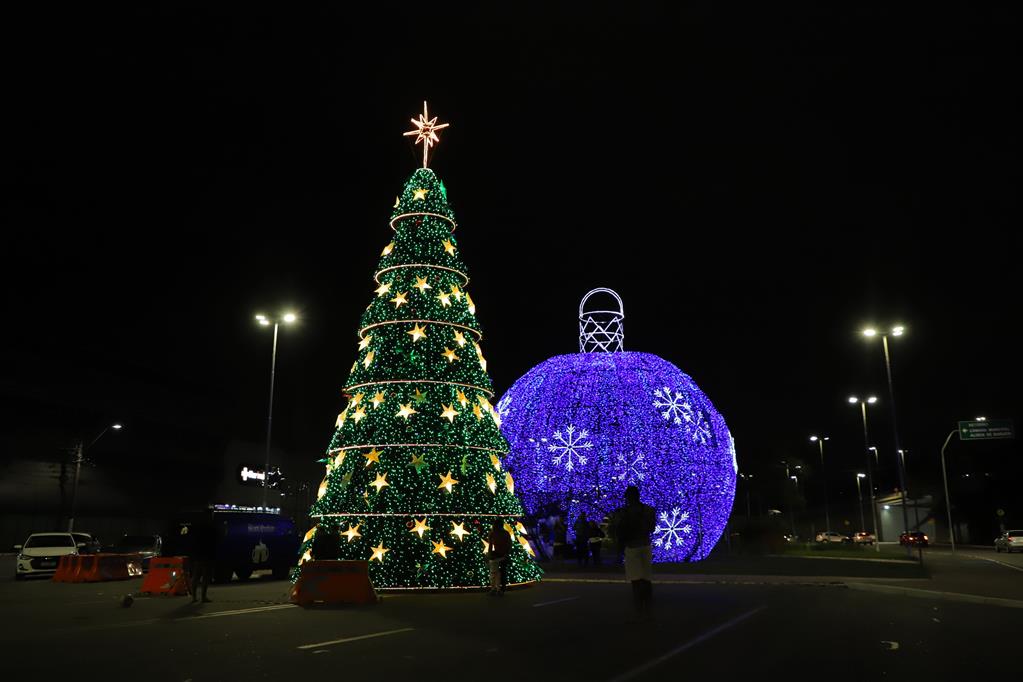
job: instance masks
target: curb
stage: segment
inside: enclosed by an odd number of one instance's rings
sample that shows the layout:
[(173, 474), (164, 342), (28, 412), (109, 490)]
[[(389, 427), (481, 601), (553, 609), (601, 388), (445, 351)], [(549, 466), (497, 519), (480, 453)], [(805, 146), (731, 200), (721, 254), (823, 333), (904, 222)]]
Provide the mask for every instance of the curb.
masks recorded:
[(877, 563), (919, 565), (918, 561), (903, 559), (892, 559), (849, 557), (808, 556), (802, 555), (784, 555), (773, 554), (765, 556), (773, 558), (796, 559), (825, 560), (854, 561)]
[(857, 582), (847, 582), (846, 585), (849, 589), (887, 594), (894, 594), (902, 596), (934, 599), (998, 606), (1018, 609), (1023, 608), (1023, 600), (1018, 600), (959, 593), (928, 590), (923, 589)]

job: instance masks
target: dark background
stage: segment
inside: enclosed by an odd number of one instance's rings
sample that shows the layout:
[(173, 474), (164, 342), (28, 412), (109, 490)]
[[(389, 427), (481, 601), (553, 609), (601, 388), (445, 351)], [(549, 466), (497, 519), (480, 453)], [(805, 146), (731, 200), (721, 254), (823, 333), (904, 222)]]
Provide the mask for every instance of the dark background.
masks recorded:
[[(814, 462), (810, 433), (827, 433), (831, 494), (853, 500), (864, 453), (858, 411), (845, 402), (849, 392), (879, 395), (870, 423), (884, 463), (877, 488), (887, 492), (897, 485), (880, 344), (857, 335), (864, 323), (907, 325), (892, 345), (903, 446), (909, 449), (910, 488), (937, 492), (939, 446), (959, 418), (1019, 418), (1019, 158), (1018, 15), (1008, 8), (853, 6), (643, 8), (627, 3), (574, 3), (557, 10), (528, 2), (506, 11), (417, 4), (334, 9), (323, 14), (170, 4), (63, 14), (52, 8), (4, 18), (4, 369), (0, 383), (5, 459), (65, 457), (61, 448), (117, 418), (128, 428), (98, 445), (93, 460), (131, 480), (159, 468), (177, 469), (200, 484), (231, 439), (259, 443), (264, 435), (271, 334), (253, 323), (253, 313), (296, 309), (302, 324), (281, 332), (274, 440), (297, 478), (316, 482), (353, 354), (357, 320), (368, 299), (394, 196), (420, 159), (404, 132), (427, 98), (432, 112), (451, 123), (431, 163), (449, 188), (498, 395), (535, 363), (577, 349), (576, 306), (586, 290), (609, 285), (626, 300), (626, 349), (657, 353), (691, 374), (725, 416), (736, 440), (741, 470), (756, 473), (767, 505), (784, 478), (778, 460)], [(1005, 443), (952, 446), (954, 486), (973, 486), (963, 473), (988, 473), (984, 488), (971, 488), (983, 519), (999, 504), (1021, 525), (1019, 447)]]

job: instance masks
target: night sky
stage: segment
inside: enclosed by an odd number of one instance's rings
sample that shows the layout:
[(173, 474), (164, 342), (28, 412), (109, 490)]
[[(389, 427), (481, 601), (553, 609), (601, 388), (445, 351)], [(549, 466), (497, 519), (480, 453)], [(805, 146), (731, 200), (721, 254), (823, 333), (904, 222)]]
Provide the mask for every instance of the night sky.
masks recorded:
[[(725, 416), (737, 442), (741, 469), (778, 477), (777, 460), (815, 457), (807, 436), (827, 432), (837, 478), (863, 468), (859, 414), (846, 395), (875, 393), (883, 400), (870, 414), (875, 443), (894, 462), (881, 348), (856, 334), (865, 323), (907, 325), (907, 334), (893, 343), (899, 419), (910, 470), (926, 488), (938, 479), (938, 448), (957, 420), (978, 416), (1020, 418), (1019, 188), (1018, 16), (993, 9), (831, 7), (645, 10), (632, 3), (573, 3), (565, 10), (519, 5), (505, 13), (419, 4), (353, 13), (343, 4), (324, 14), (180, 8), (168, 3), (160, 9), (134, 7), (115, 14), (23, 14), (4, 21), (4, 376), (1, 382), (7, 441), (24, 458), (118, 418), (130, 426), (116, 446), (134, 456), (192, 448), (191, 438), (233, 438), (259, 443), (264, 436), (271, 335), (253, 322), (254, 313), (298, 310), (302, 324), (281, 332), (274, 439), (294, 470), (316, 479), (354, 353), (358, 317), (373, 295), (372, 278), (395, 195), (419, 161), (419, 151), (402, 134), (428, 98), (431, 111), (449, 124), (431, 164), (447, 185), (485, 336), (484, 345), (498, 395), (535, 364), (554, 354), (577, 351), (577, 302), (591, 287), (612, 286), (626, 301), (626, 349), (657, 353), (691, 375)], [(992, 465), (1018, 459), (1017, 445), (981, 449)], [(896, 485), (890, 465), (880, 483)]]

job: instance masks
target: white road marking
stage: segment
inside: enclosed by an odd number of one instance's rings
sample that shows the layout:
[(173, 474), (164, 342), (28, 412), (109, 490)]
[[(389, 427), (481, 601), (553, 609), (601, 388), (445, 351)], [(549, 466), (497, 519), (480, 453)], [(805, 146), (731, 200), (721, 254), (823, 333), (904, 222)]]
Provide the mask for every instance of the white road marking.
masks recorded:
[(646, 672), (652, 668), (675, 656), (688, 650), (693, 647), (710, 639), (724, 631), (737, 625), (767, 608), (765, 605), (742, 614), (728, 621), (644, 664), (612, 679), (611, 682), (622, 682), (636, 677)]
[(349, 642), (379, 637), (405, 632), (411, 631), (415, 628), (403, 628), (345, 638), (299, 646), (297, 648), (301, 650), (311, 649)]
[(1023, 571), (1023, 567), (995, 559), (987, 557), (972, 555), (963, 555), (970, 558), (984, 560), (993, 563), (1015, 570), (1019, 571)]
[(850, 589), (900, 595), (910, 597), (916, 597), (1000, 606), (1011, 608), (1023, 608), (1023, 600), (992, 597), (961, 593), (927, 590), (923, 589), (876, 584), (850, 582), (846, 584)]
[(222, 611), (205, 614), (184, 618), (182, 620), (193, 620), (235, 615), (239, 615), (284, 609), (296, 608), (294, 604), (278, 604), (268, 606)]
[(573, 600), (579, 599), (578, 595), (545, 602), (537, 603), (532, 605), (534, 608), (541, 607)]

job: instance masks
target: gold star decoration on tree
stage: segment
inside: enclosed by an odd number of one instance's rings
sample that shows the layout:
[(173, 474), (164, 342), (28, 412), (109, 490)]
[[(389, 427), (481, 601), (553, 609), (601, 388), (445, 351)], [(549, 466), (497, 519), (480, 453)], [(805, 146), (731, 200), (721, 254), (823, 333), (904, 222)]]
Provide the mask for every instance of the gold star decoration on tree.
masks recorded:
[(406, 333), (412, 336), (413, 342), (414, 343), (422, 338), (426, 338), (425, 328), (417, 323), (414, 326), (412, 330), (407, 332)]
[(374, 357), (374, 351), (370, 350), (367, 354), (363, 361), (364, 368), (368, 368), (372, 362)]
[(404, 418), (407, 421), (410, 416), (419, 413), (411, 407), (411, 403), (407, 404), (400, 404), (400, 409), (395, 416)]
[(343, 411), (339, 413), (335, 424), (335, 428), (340, 429), (344, 424), (347, 418), (347, 414), (348, 406)]
[(338, 453), (335, 458), (333, 464), (333, 469), (339, 469), (343, 463), (345, 458), (346, 453), (343, 451)]
[(400, 205), (400, 197), (396, 195), (395, 202), (392, 208), (398, 208)]
[(505, 479), (506, 487), (509, 493), (514, 494), (514, 481), (510, 472), (506, 472)]
[(422, 404), (427, 398), (427, 393), (422, 392), (418, 387), (415, 392), (413, 397), (416, 404)]
[(473, 413), (477, 418), (478, 421), (482, 420), (484, 414), (479, 405), (478, 404), (473, 406)]
[[(393, 250), (394, 246), (394, 242), (392, 241), (384, 247), (381, 253), (382, 257), (388, 256)], [(396, 205), (395, 207), (397, 207), (397, 203)]]
[(364, 397), (363, 393), (359, 392), (352, 396), (351, 403), (353, 405), (359, 405)]
[(418, 533), (420, 539), (422, 538), (424, 533), (432, 529), (426, 525), (426, 517), (421, 520), (417, 520), (413, 519), (414, 523), (414, 527), (409, 531), (412, 533)]
[(382, 452), (374, 448), (369, 452), (362, 455), (366, 458), (365, 467), (369, 467), (374, 463), (379, 463), (379, 458)]
[(457, 285), (453, 285), (450, 290), (450, 294), (455, 297), (455, 299), (460, 301), (463, 295), (461, 291)]
[(373, 336), (369, 335), (361, 338), (359, 345), (359, 350), (363, 350), (367, 348), (370, 344)]
[(347, 530), (341, 533), (341, 535), (346, 536), (349, 543), (353, 541), (356, 537), (361, 537), (361, 533), (359, 533), (360, 524), (354, 525), (350, 524)]
[(482, 547), (484, 556), (486, 556), (489, 552), (490, 545), (488, 541), (484, 538), (482, 541)]
[(453, 363), (455, 361), (460, 359), (455, 353), (452, 349), (445, 347), (445, 351), (441, 353), (442, 355), (448, 359), (449, 363)]
[(449, 419), (449, 422), (453, 423), (455, 417), (459, 415), (460, 413), (454, 410), (452, 405), (443, 405), (442, 403), (443, 411), (440, 417)]
[(394, 303), (397, 310), (402, 304), (407, 304), (406, 293), (404, 292), (399, 292), (390, 302)]
[(389, 292), (391, 288), (391, 284), (389, 283), (381, 282), (375, 292), (379, 297), (383, 296)]
[(382, 563), (383, 561), (384, 554), (391, 549), (383, 547), (382, 540), (378, 546), (372, 548), (372, 555), (369, 561), (377, 560)]
[(496, 481), (494, 477), (491, 473), (486, 473), (486, 483), (488, 487), (492, 493), (496, 494)]
[(518, 537), (518, 541), (525, 551), (531, 556), (535, 556), (534, 550), (532, 548), (528, 540), (524, 537)]
[(314, 536), (318, 529), (318, 525), (311, 528), (305, 535), (302, 542), (307, 542)]
[(326, 476), (321, 482), (318, 488), (317, 499), (321, 499), (326, 493), (328, 488), (328, 481)]
[(490, 454), (490, 458), (492, 465), (497, 471), (501, 471), (501, 459), (494, 453)]
[(421, 201), (425, 201), (426, 197), (430, 190), (419, 188), (421, 189), (416, 189), (412, 192), (414, 193), (413, 200)]
[(442, 240), (442, 244), (445, 250), (449, 255), (454, 256), (455, 254), (456, 248), (450, 239)]
[(445, 489), (450, 494), (453, 490), (453, 486), (460, 483), (452, 477), (452, 472), (450, 471), (445, 475), (437, 474), (441, 480), (440, 484), (438, 485), (438, 489)]
[(459, 403), (462, 407), (466, 407), (469, 402), (463, 391), (459, 389), (457, 392), (457, 399)]
[(439, 541), (431, 541), (433, 545), (432, 553), (440, 554), (442, 558), (446, 558), (446, 552), (452, 550), (452, 548), (446, 545), (443, 540)]
[(471, 533), (464, 529), (464, 522), (460, 523), (451, 522), (452, 528), (450, 535), (457, 538), (461, 542), (464, 536)]
[(367, 415), (365, 411), (361, 406), (352, 414), (352, 418), (355, 423), (357, 423)]
[(475, 316), (476, 311), (476, 307), (467, 291), (465, 294), (466, 300), (468, 307), (469, 312)]
[(386, 479), (387, 474), (385, 472), (381, 473), (378, 473), (374, 481), (370, 483), (370, 485), (376, 487), (376, 492), (378, 493), (385, 487), (390, 485)]
[(415, 468), (418, 474), (427, 465), (425, 461), (425, 454), (416, 455), (411, 455), (411, 460), (410, 464)]
[(520, 522), (516, 522), (515, 527), (516, 531), (522, 535), (526, 535), (528, 534), (526, 529), (524, 525)]
[(464, 347), (466, 343), (465, 335), (461, 332), (456, 330), (454, 333), (454, 340), (460, 347)]
[(446, 293), (441, 293), (436, 297), (441, 303), (442, 307), (451, 307), (450, 295)]
[(420, 277), (416, 276), (416, 283), (413, 287), (419, 289), (420, 293), (425, 294), (426, 290), (432, 289), (432, 286), (428, 284), (426, 277)]
[(487, 362), (483, 356), (481, 348), (478, 343), (474, 342), (475, 349), (478, 357), (481, 368), (485, 371), (487, 370)]
[(344, 489), (348, 486), (351, 480), (352, 476), (352, 471), (348, 471), (342, 478), (342, 483), (341, 487)]
[(385, 393), (382, 391), (378, 391), (373, 397), (371, 401), (373, 405), (374, 409), (375, 409), (384, 402), (385, 397)]
[(437, 116), (430, 118), (428, 112), (427, 103), (424, 101), (423, 113), (417, 118), (409, 119), (416, 128), (402, 134), (405, 136), (416, 136), (415, 144), (423, 143), (423, 166), (425, 169), (428, 165), (428, 157), (429, 149), (435, 144), (439, 142), (438, 131), (449, 126), (448, 123), (437, 124)]

